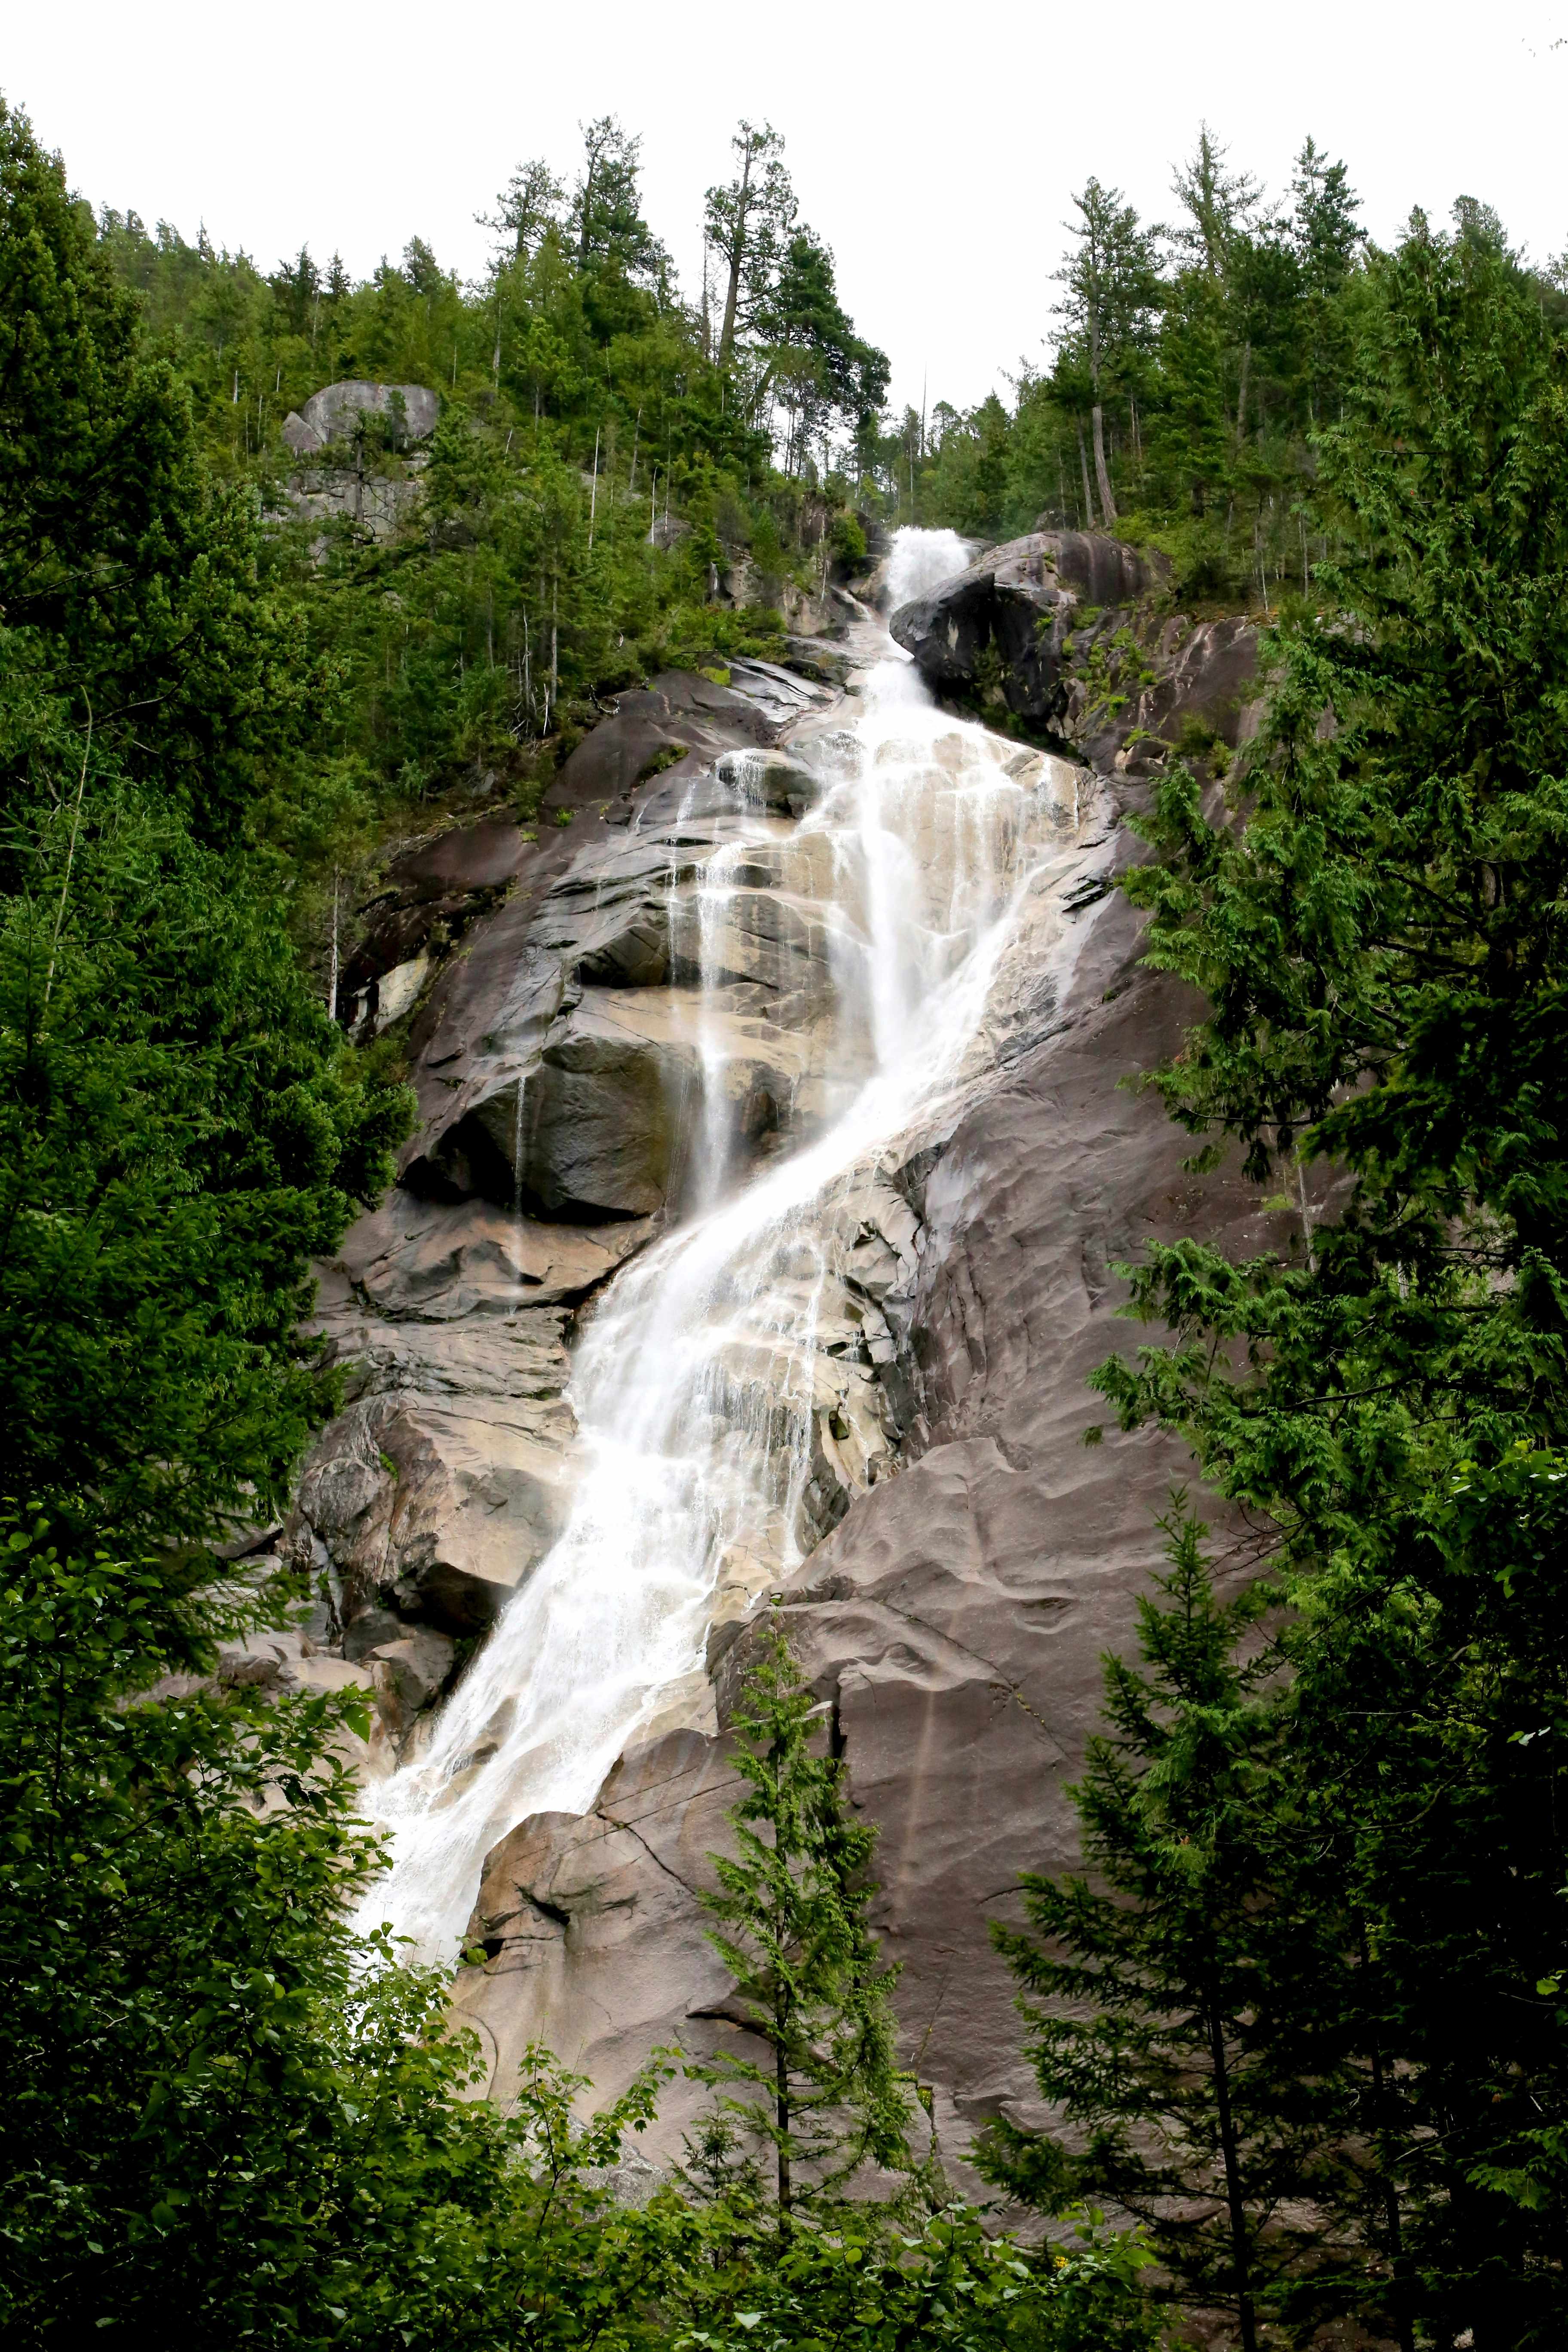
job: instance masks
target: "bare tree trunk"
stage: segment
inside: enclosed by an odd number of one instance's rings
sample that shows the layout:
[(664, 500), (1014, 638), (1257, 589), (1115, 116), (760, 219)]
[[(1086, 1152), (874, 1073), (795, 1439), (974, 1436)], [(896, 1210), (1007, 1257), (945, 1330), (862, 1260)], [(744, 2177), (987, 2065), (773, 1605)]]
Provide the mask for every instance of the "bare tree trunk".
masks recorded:
[(1225, 2171), (1232, 2252), (1232, 2267), (1237, 2298), (1237, 2315), (1243, 2352), (1257, 2352), (1256, 2321), (1247, 2264), (1246, 2212), (1240, 2185), (1238, 2156), (1231, 2108), (1223, 2033), (1216, 2009), (1210, 2008), (1208, 2023), (1217, 2115)]
[(329, 1018), (335, 1023), (337, 1019), (340, 964), (339, 941), (339, 872), (333, 868), (332, 909), (328, 996)]
[(591, 486), (590, 526), (587, 543), (590, 552), (593, 547), (596, 512), (596, 488), (600, 438), (600, 428), (596, 428)]
[(791, 2161), (788, 2142), (790, 2117), (789, 2083), (787, 2061), (782, 2037), (775, 2043), (775, 2120), (779, 2136), (776, 2145), (778, 2200), (782, 2232), (787, 2232), (791, 2218), (793, 2197)]
[(736, 330), (739, 290), (745, 252), (752, 156), (748, 149), (743, 159), (742, 180), (737, 206), (732, 244), (730, 250), (726, 298), (718, 352), (718, 365), (721, 370), (731, 363)]
[[(60, 898), (56, 916), (44, 994), (44, 1011), (47, 1011), (72, 874), (94, 722), (91, 702), (84, 695), (88, 710), (88, 722), (82, 760), (73, 810), (72, 822)], [(334, 898), (334, 961), (335, 958), (335, 902)]]
[(1118, 520), (1117, 510), (1110, 486), (1104, 444), (1103, 413), (1101, 404), (1097, 401), (1092, 408), (1092, 431), (1096, 478), (1100, 492), (1102, 515), (1107, 523), (1113, 524)]
[(1083, 433), (1081, 417), (1077, 417), (1076, 424), (1085, 509), (1085, 528), (1093, 530), (1096, 523), (1096, 515), (1090, 484), (1087, 455)]

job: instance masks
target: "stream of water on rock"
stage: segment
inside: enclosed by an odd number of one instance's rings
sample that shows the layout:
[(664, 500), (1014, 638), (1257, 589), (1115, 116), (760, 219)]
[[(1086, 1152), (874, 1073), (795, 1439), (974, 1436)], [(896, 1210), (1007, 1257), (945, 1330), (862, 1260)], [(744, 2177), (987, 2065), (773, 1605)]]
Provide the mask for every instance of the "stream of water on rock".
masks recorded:
[[(486, 1851), (528, 1813), (587, 1810), (614, 1760), (687, 1691), (695, 1700), (715, 1593), (726, 1583), (759, 1594), (798, 1563), (822, 1531), (806, 1509), (816, 1450), (844, 1432), (834, 1391), (845, 1381), (824, 1341), (824, 1318), (842, 1317), (840, 1276), (859, 1235), (852, 1197), (882, 1150), (950, 1096), (984, 1024), (991, 983), (1032, 882), (1073, 843), (1077, 800), (1071, 771), (937, 709), (913, 666), (868, 617), (858, 634), (866, 662), (843, 706), (796, 729), (786, 756), (817, 778), (821, 794), (788, 834), (832, 934), (833, 1000), (826, 1017), (816, 1134), (768, 1158), (731, 1177), (730, 1129), (713, 1108), (723, 1076), (723, 1030), (710, 1015), (720, 929), (746, 864), (747, 754), (721, 761), (742, 820), (696, 883), (701, 985), (687, 991), (702, 1099), (694, 1111), (687, 1219), (624, 1269), (584, 1319), (570, 1388), (577, 1423), (573, 1502), (563, 1533), (514, 1595), (420, 1751), (367, 1797), (394, 1838), (394, 1868), (366, 1904), (431, 1959), (449, 1958), (469, 1912)], [(900, 531), (889, 560), (889, 607), (929, 592), (964, 566), (968, 551), (952, 533)], [(755, 833), (776, 845), (781, 825), (759, 814)]]

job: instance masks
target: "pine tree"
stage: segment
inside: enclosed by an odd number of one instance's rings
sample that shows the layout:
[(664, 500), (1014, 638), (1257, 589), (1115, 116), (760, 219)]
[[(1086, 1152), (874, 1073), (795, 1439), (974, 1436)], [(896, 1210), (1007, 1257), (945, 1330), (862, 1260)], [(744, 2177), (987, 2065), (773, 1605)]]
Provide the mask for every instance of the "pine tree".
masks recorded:
[[(898, 1969), (882, 1964), (865, 1916), (878, 1888), (866, 1876), (877, 1832), (853, 1820), (847, 1803), (841, 1758), (822, 1751), (825, 1710), (813, 1705), (781, 1631), (774, 1626), (745, 1683), (731, 1726), (735, 1766), (748, 1790), (730, 1813), (738, 1852), (711, 1857), (721, 1884), (703, 1902), (717, 1922), (709, 1937), (736, 1980), (750, 2031), (769, 2047), (765, 2063), (726, 2052), (687, 2071), (721, 2094), (718, 2111), (755, 2144), (770, 2150), (781, 2235), (800, 2217), (828, 2206), (864, 2165), (909, 2169), (910, 2099), (895, 2060), (896, 2022), (889, 2000)], [(697, 2161), (712, 2153), (710, 2132), (694, 2152)]]
[(1106, 188), (1093, 177), (1073, 200), (1080, 219), (1069, 226), (1078, 247), (1058, 275), (1065, 297), (1055, 313), (1064, 323), (1089, 382), (1095, 471), (1103, 520), (1113, 525), (1118, 519), (1106, 454), (1104, 421), (1105, 394), (1116, 391), (1147, 340), (1159, 290), (1152, 234), (1141, 227), (1135, 209), (1123, 202), (1121, 190)]
[(1378, 2153), (1359, 2222), (1369, 2269), (1394, 2273), (1401, 2333), (1506, 2348), (1562, 2340), (1568, 2315), (1568, 2155), (1557, 2119), (1568, 2106), (1568, 2011), (1560, 1999), (1568, 1929), (1568, 1653), (1560, 1593), (1568, 1414), (1568, 1072), (1561, 1045), (1568, 978), (1561, 910), (1568, 886), (1567, 342), (1497, 227), (1468, 207), (1447, 237), (1418, 217), (1397, 254), (1373, 257), (1363, 285), (1362, 340), (1342, 424), (1319, 436), (1323, 502), (1344, 552), (1318, 576), (1331, 608), (1279, 633), (1270, 709), (1231, 810), (1209, 824), (1185, 770), (1169, 770), (1150, 829), (1159, 858), (1127, 886), (1152, 912), (1149, 959), (1199, 988), (1210, 1011), (1157, 1083), (1190, 1130), (1240, 1140), (1258, 1178), (1320, 1154), (1338, 1171), (1340, 1213), (1315, 1218), (1309, 1245), (1237, 1266), (1192, 1239), (1153, 1249), (1135, 1277), (1132, 1309), (1175, 1336), (1096, 1375), (1127, 1427), (1153, 1417), (1186, 1436), (1210, 1480), (1272, 1530), (1296, 1687), (1288, 1761), (1312, 1843), (1331, 1856), (1366, 1958), (1343, 1982), (1343, 2040), (1362, 2079), (1357, 2137)]
[(724, 299), (717, 348), (717, 365), (727, 368), (734, 357), (737, 336), (746, 334), (765, 309), (795, 222), (796, 205), (793, 185), (783, 160), (783, 139), (766, 122), (759, 127), (742, 120), (731, 142), (741, 165), (731, 183), (709, 188), (705, 197), (704, 235), (723, 265)]
[(1106, 1733), (1090, 1743), (1084, 1779), (1073, 1792), (1096, 1879), (1024, 1877), (1025, 1906), (1033, 1934), (996, 1924), (992, 1935), (1017, 1978), (1039, 2091), (1059, 2111), (1069, 2136), (1035, 2135), (1001, 2120), (982, 2137), (978, 2158), (987, 2176), (1022, 2200), (1058, 2213), (1082, 2200), (1110, 2200), (1142, 2221), (1183, 2303), (1233, 2314), (1243, 2352), (1256, 2352), (1261, 2317), (1286, 2294), (1304, 2252), (1303, 2233), (1287, 2207), (1314, 2194), (1331, 2156), (1294, 2077), (1302, 2053), (1270, 2032), (1277, 1992), (1331, 1963), (1331, 1920), (1304, 1912), (1278, 1836), (1276, 1776), (1284, 1705), (1276, 1654), (1257, 1634), (1265, 1598), (1258, 1587), (1224, 1604), (1215, 1597), (1196, 1522), (1179, 1496), (1163, 1521), (1168, 1568), (1139, 1607), (1140, 1668), (1110, 1655), (1104, 1663)]

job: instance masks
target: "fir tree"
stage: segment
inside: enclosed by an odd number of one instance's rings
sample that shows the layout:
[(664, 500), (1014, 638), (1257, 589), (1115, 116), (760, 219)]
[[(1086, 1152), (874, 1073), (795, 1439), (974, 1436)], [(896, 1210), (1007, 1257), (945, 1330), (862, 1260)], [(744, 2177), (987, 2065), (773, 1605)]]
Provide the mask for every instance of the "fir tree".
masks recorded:
[[(908, 2169), (910, 2100), (895, 2060), (896, 2023), (889, 1999), (898, 1970), (881, 1964), (865, 1916), (878, 1888), (865, 1876), (877, 1832), (851, 1818), (839, 1757), (821, 1752), (825, 1714), (804, 1687), (783, 1633), (773, 1628), (745, 1683), (731, 1726), (735, 1766), (748, 1790), (731, 1812), (738, 1851), (712, 1857), (721, 1885), (703, 1902), (717, 1922), (709, 1937), (736, 1980), (749, 2028), (769, 2049), (765, 2063), (727, 2053), (687, 2071), (720, 2092), (719, 2111), (771, 2155), (780, 2231), (786, 2235), (795, 2218), (829, 2204), (864, 2165)], [(711, 2133), (693, 2153), (699, 2162), (713, 2155)]]
[[(1179, 1496), (1163, 1526), (1168, 1568), (1139, 1608), (1141, 1669), (1111, 1655), (1104, 1661), (1106, 1732), (1089, 1744), (1085, 1777), (1073, 1792), (1096, 1885), (1082, 1877), (1023, 1879), (1030, 1934), (996, 1923), (993, 1937), (1017, 1977), (1039, 2091), (1060, 2112), (1070, 2137), (1035, 2136), (1004, 2121), (990, 2126), (978, 2151), (986, 2175), (1021, 2199), (1058, 2213), (1083, 2200), (1111, 2200), (1142, 2220), (1184, 2303), (1233, 2313), (1244, 2352), (1255, 2352), (1260, 2324), (1311, 2245), (1289, 2209), (1314, 2192), (1327, 2156), (1294, 2075), (1300, 2053), (1270, 2032), (1277, 1986), (1326, 1958), (1332, 1920), (1304, 1916), (1278, 1842), (1275, 1810), (1282, 1708), (1277, 1656), (1255, 1637), (1264, 1596), (1254, 1587), (1226, 1604), (1215, 1598), (1196, 1523)], [(1237, 1655), (1250, 1633), (1256, 1655)]]
[(1560, 2341), (1567, 2320), (1568, 2167), (1557, 2119), (1568, 2105), (1568, 2016), (1560, 1997), (1568, 1928), (1568, 1655), (1559, 1590), (1568, 1414), (1568, 1069), (1562, 1050), (1568, 845), (1567, 346), (1497, 228), (1469, 209), (1448, 237), (1418, 217), (1400, 250), (1368, 266), (1361, 346), (1342, 425), (1320, 437), (1324, 500), (1347, 552), (1318, 578), (1331, 608), (1279, 633), (1271, 709), (1230, 813), (1208, 824), (1185, 770), (1169, 772), (1150, 829), (1159, 858), (1127, 886), (1152, 911), (1150, 959), (1198, 986), (1211, 1011), (1158, 1080), (1173, 1110), (1194, 1133), (1239, 1139), (1258, 1178), (1320, 1154), (1340, 1171), (1341, 1213), (1315, 1219), (1298, 1250), (1236, 1267), (1193, 1240), (1154, 1249), (1136, 1276), (1133, 1307), (1175, 1338), (1097, 1376), (1128, 1427), (1152, 1416), (1185, 1433), (1213, 1482), (1273, 1528), (1296, 1684), (1289, 1757), (1296, 1803), (1343, 1891), (1365, 1960), (1337, 1983), (1361, 2086), (1354, 2139), (1377, 2150), (1370, 2182), (1344, 2184), (1374, 2305), (1393, 2273), (1400, 2333), (1504, 2347)]
[(1067, 329), (1074, 356), (1088, 375), (1094, 462), (1102, 520), (1112, 525), (1119, 520), (1105, 450), (1104, 404), (1107, 394), (1117, 391), (1147, 341), (1159, 291), (1152, 234), (1141, 227), (1135, 209), (1123, 202), (1121, 190), (1105, 188), (1096, 177), (1073, 200), (1080, 218), (1069, 227), (1078, 246), (1057, 276), (1065, 291), (1056, 313)]

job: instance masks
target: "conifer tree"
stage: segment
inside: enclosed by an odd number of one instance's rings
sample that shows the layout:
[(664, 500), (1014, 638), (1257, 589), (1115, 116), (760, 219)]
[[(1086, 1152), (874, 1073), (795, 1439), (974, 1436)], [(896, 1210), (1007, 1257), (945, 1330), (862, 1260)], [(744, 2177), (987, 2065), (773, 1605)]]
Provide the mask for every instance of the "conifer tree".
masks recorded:
[(1065, 295), (1055, 314), (1063, 320), (1089, 382), (1095, 471), (1102, 518), (1110, 525), (1119, 519), (1105, 452), (1104, 404), (1147, 339), (1159, 291), (1152, 234), (1140, 226), (1136, 210), (1123, 202), (1121, 190), (1106, 188), (1093, 176), (1073, 201), (1080, 218), (1069, 226), (1078, 247), (1057, 275)]
[(703, 1900), (716, 1922), (709, 1938), (735, 1978), (750, 2029), (769, 2049), (765, 2062), (726, 2052), (687, 2071), (720, 2092), (719, 2113), (771, 2155), (780, 2231), (834, 2200), (863, 2165), (908, 2169), (910, 2101), (895, 2060), (896, 2023), (889, 1998), (898, 1969), (882, 1964), (865, 1916), (878, 1887), (865, 1876), (877, 1835), (848, 1812), (840, 1758), (823, 1751), (824, 1714), (803, 1685), (784, 1634), (775, 1625), (744, 1685), (732, 1725), (736, 1768), (748, 1790), (728, 1815), (736, 1832), (737, 1853), (712, 1857), (721, 1885)]
[[(1184, 2303), (1234, 2314), (1242, 2352), (1256, 2352), (1261, 2318), (1280, 2298), (1310, 2242), (1287, 2209), (1315, 2190), (1329, 2153), (1294, 2077), (1303, 2053), (1271, 2030), (1279, 1990), (1331, 1963), (1331, 1922), (1297, 1902), (1277, 1836), (1274, 1784), (1283, 1713), (1277, 1656), (1255, 1636), (1265, 1601), (1257, 1587), (1225, 1603), (1213, 1591), (1198, 1525), (1179, 1496), (1163, 1522), (1168, 1568), (1139, 1607), (1140, 1668), (1111, 1655), (1104, 1662), (1106, 1732), (1091, 1743), (1076, 1801), (1087, 1859), (1098, 1878), (1025, 1876), (1025, 1906), (1033, 1934), (995, 1924), (993, 1937), (1017, 1978), (1039, 2091), (1061, 2114), (1069, 2136), (1035, 2135), (1001, 2120), (984, 2135), (978, 2156), (987, 2176), (1022, 2200), (1058, 2213), (1082, 2200), (1112, 2200), (1142, 2220)], [(1237, 1655), (1249, 1633), (1255, 1655)]]
[(1239, 1139), (1258, 1178), (1320, 1153), (1339, 1170), (1341, 1213), (1315, 1220), (1309, 1246), (1237, 1267), (1193, 1239), (1156, 1247), (1135, 1276), (1132, 1308), (1175, 1336), (1096, 1375), (1128, 1428), (1153, 1417), (1184, 1434), (1212, 1482), (1272, 1528), (1295, 1684), (1289, 1760), (1297, 1803), (1345, 1892), (1366, 1960), (1338, 1984), (1361, 2087), (1353, 2138), (1377, 2150), (1372, 2195), (1356, 2189), (1367, 2275), (1393, 2273), (1399, 2335), (1504, 2348), (1561, 2341), (1568, 2320), (1567, 2010), (1561, 2000), (1568, 1872), (1568, 1652), (1561, 1601), (1563, 1444), (1568, 1438), (1568, 1069), (1562, 1052), (1568, 830), (1568, 506), (1561, 457), (1568, 425), (1568, 346), (1494, 224), (1468, 205), (1447, 237), (1418, 215), (1398, 253), (1373, 257), (1363, 288), (1362, 342), (1342, 425), (1319, 438), (1324, 500), (1346, 553), (1319, 578), (1331, 609), (1279, 633), (1271, 706), (1231, 811), (1211, 824), (1185, 769), (1168, 771), (1150, 831), (1159, 857), (1127, 886), (1153, 912), (1149, 959), (1201, 989), (1210, 1012), (1157, 1083), (1190, 1130)]

